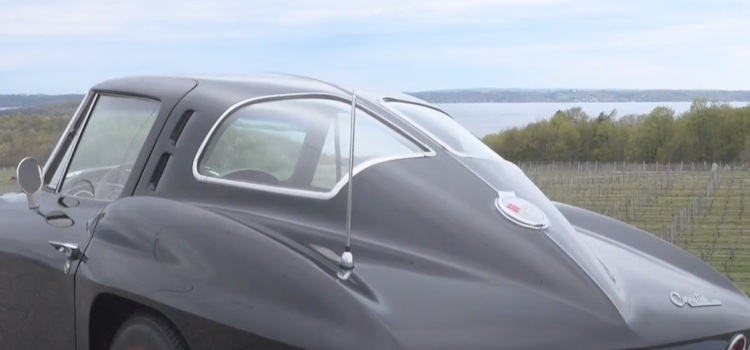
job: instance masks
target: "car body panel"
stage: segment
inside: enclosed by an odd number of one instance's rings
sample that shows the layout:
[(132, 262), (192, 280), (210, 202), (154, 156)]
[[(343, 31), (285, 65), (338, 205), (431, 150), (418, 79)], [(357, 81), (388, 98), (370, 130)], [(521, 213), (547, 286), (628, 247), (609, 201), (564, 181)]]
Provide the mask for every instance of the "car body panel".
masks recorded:
[[(93, 224), (108, 202), (59, 194), (55, 190), (59, 183), (51, 181), (52, 171), (46, 174), (43, 189), (34, 196), (39, 205), (39, 210), (29, 210), (25, 196), (17, 193), (10, 193), (0, 197), (0, 219), (3, 223), (3, 229), (0, 234), (0, 257), (5, 263), (2, 293), (0, 304), (4, 311), (0, 317), (0, 349), (76, 349), (75, 273), (81, 260), (72, 261), (69, 272), (65, 273), (66, 256), (54, 248), (49, 242), (75, 244), (84, 252), (93, 234)], [(194, 81), (183, 79), (179, 81), (170, 80), (171, 94), (153, 93), (159, 90), (159, 79), (139, 79), (141, 86), (136, 89), (121, 89), (117, 83), (102, 84), (94, 88), (85, 98), (75, 116), (79, 123), (71, 123), (74, 129), (82, 126), (88, 113), (100, 94), (143, 97), (160, 100), (162, 107), (142, 150), (133, 168), (142, 170), (162, 126), (169, 116), (171, 107), (182, 96), (196, 85)], [(70, 227), (54, 227), (45, 222), (43, 215), (55, 210), (63, 212), (75, 222)], [(60, 166), (68, 165), (60, 152), (50, 157), (49, 165)], [(125, 185), (124, 195), (131, 193), (140, 176), (135, 173)], [(74, 139), (74, 133), (64, 134), (59, 146)]]
[[(122, 200), (120, 215), (107, 213), (100, 223), (90, 252), (98, 251), (96, 242), (107, 237), (151, 237), (142, 241), (154, 241), (153, 258), (146, 259), (148, 244), (142, 244), (144, 254), (122, 254), (126, 256), (141, 256), (149, 263), (110, 259), (111, 264), (130, 266), (129, 278), (118, 284), (109, 267), (94, 275), (107, 286), (133, 286), (145, 274), (155, 274), (163, 291), (124, 290), (122, 295), (149, 295), (146, 304), (166, 312), (181, 329), (196, 330), (185, 333), (192, 349), (241, 348), (259, 341), (308, 349), (341, 349), (355, 345), (359, 348), (447, 349), (459, 346), (470, 349), (542, 349), (558, 344), (564, 348), (597, 349), (630, 349), (677, 343), (689, 336), (725, 346), (728, 337), (711, 338), (742, 330), (748, 309), (745, 296), (717, 287), (675, 265), (635, 252), (608, 236), (581, 233), (583, 241), (599, 254), (615, 276), (631, 308), (619, 311), (566, 255), (531, 231), (510, 240), (499, 231), (469, 239), (463, 235), (488, 223), (456, 230), (452, 224), (471, 212), (476, 223), (487, 217), (498, 218), (492, 208), (483, 212), (474, 200), (461, 203), (469, 208), (462, 212), (433, 211), (440, 220), (416, 220), (425, 209), (408, 211), (415, 206), (407, 198), (419, 198), (429, 204), (473, 192), (460, 186), (446, 193), (415, 184), (398, 186), (398, 198), (376, 195), (393, 184), (395, 174), (416, 178), (440, 167), (436, 158), (379, 164), (355, 177), (356, 212), (353, 245), (358, 258), (353, 281), (343, 282), (335, 280), (336, 262), (343, 237), (334, 225), (325, 225), (324, 210), (279, 204), (275, 211), (267, 198), (263, 198), (265, 213), (251, 215), (252, 201), (230, 206), (205, 203), (228, 196), (220, 192), (190, 200), (184, 191), (176, 200), (156, 198)], [(723, 307), (702, 309), (677, 308), (668, 301), (669, 290), (691, 286), (723, 301)], [(125, 234), (104, 227), (128, 227), (133, 214), (154, 228)], [(393, 227), (419, 222), (435, 224), (422, 226), (414, 225), (403, 232), (381, 228), (384, 216)], [(638, 274), (643, 266), (661, 273), (669, 283), (660, 282), (651, 275)], [(517, 337), (540, 327), (551, 330), (545, 336)], [(162, 217), (180, 217), (165, 227)], [(661, 283), (664, 293), (651, 292)], [(519, 251), (512, 255), (503, 243)], [(357, 187), (357, 181), (373, 185)], [(644, 234), (643, 240), (658, 240)], [(642, 233), (629, 226), (634, 235)], [(543, 315), (528, 311), (543, 310)], [(670, 322), (655, 322), (664, 317)]]
[[(0, 208), (3, 221), (3, 228), (0, 232), (0, 261), (3, 267), (0, 274), (0, 349), (40, 349), (46, 347), (52, 347), (58, 349), (75, 349), (74, 273), (77, 266), (73, 265), (67, 275), (63, 270), (67, 260), (65, 256), (53, 248), (48, 241), (57, 241), (75, 243), (84, 249), (90, 238), (90, 233), (83, 229), (84, 225), (62, 228), (49, 226), (42, 217), (35, 212), (28, 209), (25, 196), (11, 193), (0, 196)], [(82, 223), (97, 214), (103, 207), (97, 203), (84, 200), (79, 207), (66, 209), (67, 215)], [(45, 207), (57, 206), (57, 196), (45, 191), (36, 196), (38, 203)], [(46, 336), (39, 337), (40, 332)]]
[[(166, 316), (186, 339), (191, 349), (389, 349), (420, 350), (618, 349), (725, 350), (732, 335), (750, 330), (750, 300), (728, 279), (688, 253), (637, 228), (577, 207), (551, 202), (516, 166), (500, 157), (468, 158), (445, 148), (420, 127), (393, 113), (381, 93), (361, 91), (358, 105), (425, 148), (424, 156), (375, 162), (361, 170), (328, 198), (311, 198), (206, 181), (194, 174), (195, 162), (213, 127), (228, 109), (260, 97), (292, 94), (329, 96), (347, 102), (351, 94), (338, 85), (292, 75), (264, 74), (241, 77), (131, 77), (102, 82), (91, 91), (148, 96), (162, 101), (163, 109), (126, 186), (125, 196), (102, 206), (84, 231), (80, 219), (73, 228), (86, 245), (86, 259), (75, 272), (75, 316), (62, 315), (70, 324), (57, 330), (58, 338), (68, 342), (75, 322), (76, 349), (92, 349), (101, 344), (90, 344), (93, 306), (111, 296), (132, 301)], [(503, 217), (496, 204), (499, 194), (512, 192), (539, 207), (551, 221), (548, 229), (536, 230), (520, 226)], [(341, 280), (336, 274), (346, 235), (348, 187), (352, 185), (352, 249), (356, 263), (351, 279)], [(27, 230), (19, 225), (45, 224), (27, 209), (24, 196), (5, 195), (0, 202), (3, 218), (25, 217), (12, 231)], [(678, 307), (669, 300), (673, 291), (685, 296), (700, 293), (723, 304), (711, 307)], [(17, 233), (2, 233), (0, 239), (14, 243), (27, 260), (34, 255), (25, 248), (47, 245), (41, 236), (28, 235), (24, 242)], [(73, 310), (71, 284), (54, 297), (67, 299), (66, 310)], [(419, 99), (392, 93), (401, 100), (423, 104)], [(37, 194), (43, 208), (54, 207), (42, 194)], [(64, 258), (49, 247), (49, 257)], [(60, 261), (48, 260), (48, 270)]]

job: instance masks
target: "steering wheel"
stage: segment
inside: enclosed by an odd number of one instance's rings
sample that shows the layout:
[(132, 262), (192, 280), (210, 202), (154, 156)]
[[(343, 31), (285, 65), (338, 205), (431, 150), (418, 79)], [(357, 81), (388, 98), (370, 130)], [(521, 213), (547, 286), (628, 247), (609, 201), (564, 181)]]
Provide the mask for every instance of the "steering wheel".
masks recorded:
[(117, 166), (106, 173), (98, 183), (94, 192), (95, 196), (94, 198), (101, 200), (113, 200), (117, 198), (123, 190), (124, 186), (121, 181), (122, 174), (124, 171), (124, 179), (128, 178), (130, 174), (131, 168), (125, 168), (130, 164), (123, 164), (118, 166)]
[(250, 182), (273, 185), (277, 185), (281, 182), (277, 177), (270, 173), (266, 171), (254, 168), (246, 168), (242, 169), (238, 169), (229, 171), (221, 175), (221, 178), (228, 179)]
[[(72, 188), (65, 192), (67, 194), (71, 194), (77, 197), (82, 197), (95, 198), (94, 192), (96, 192), (95, 187), (88, 179), (80, 179), (75, 182)], [(90, 190), (83, 188), (83, 186), (87, 186)]]

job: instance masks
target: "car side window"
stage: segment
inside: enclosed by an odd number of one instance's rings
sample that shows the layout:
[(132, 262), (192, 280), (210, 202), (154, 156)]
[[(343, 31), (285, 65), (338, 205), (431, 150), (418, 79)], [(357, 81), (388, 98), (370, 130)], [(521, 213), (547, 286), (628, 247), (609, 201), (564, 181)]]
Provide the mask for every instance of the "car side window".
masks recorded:
[[(205, 165), (205, 169), (215, 174), (220, 174), (224, 177), (243, 172), (247, 174), (254, 173), (258, 174), (265, 173), (271, 176), (258, 175), (255, 181), (265, 183), (269, 182), (273, 184), (288, 180), (291, 176), (299, 158), (302, 145), (306, 132), (298, 122), (293, 120), (265, 120), (266, 118), (255, 118), (254, 111), (242, 111), (242, 115), (229, 124), (218, 139)], [(260, 108), (269, 106), (259, 106)]]
[[(355, 133), (354, 166), (356, 167), (369, 160), (403, 156), (422, 152), (421, 148), (394, 130), (363, 112), (358, 112), (355, 124)], [(344, 111), (337, 114), (334, 123), (329, 127), (313, 181), (313, 186), (330, 190), (345, 176), (348, 176), (351, 118), (350, 111)], [(339, 139), (336, 143), (337, 134)]]
[(467, 130), (454, 119), (442, 112), (428, 107), (413, 103), (403, 102), (391, 101), (384, 103), (408, 122), (423, 130), (431, 137), (455, 154), (465, 156), (494, 159), (500, 156), (491, 149), (479, 138)]
[(71, 144), (60, 166), (55, 170), (54, 182), (64, 170), (65, 175), (59, 188), (60, 193), (103, 200), (113, 200), (119, 197), (137, 157), (140, 153), (147, 137), (159, 112), (160, 103), (152, 100), (130, 97), (120, 97), (105, 95), (100, 95), (79, 134), (77, 144)]
[[(198, 172), (206, 177), (240, 182), (252, 185), (261, 185), (320, 192), (330, 192), (346, 174), (348, 167), (351, 105), (345, 102), (319, 98), (298, 98), (254, 103), (234, 111), (220, 126), (210, 140), (200, 160)], [(355, 166), (372, 159), (405, 155), (423, 154), (422, 148), (360, 109), (357, 113), (355, 141)]]

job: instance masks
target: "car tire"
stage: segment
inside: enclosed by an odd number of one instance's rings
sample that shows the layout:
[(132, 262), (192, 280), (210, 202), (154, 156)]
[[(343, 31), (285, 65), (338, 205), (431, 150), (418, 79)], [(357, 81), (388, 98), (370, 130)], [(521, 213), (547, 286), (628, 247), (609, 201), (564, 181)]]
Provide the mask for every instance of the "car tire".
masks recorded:
[(111, 343), (110, 350), (189, 350), (184, 339), (170, 322), (161, 317), (148, 312), (139, 311), (127, 318), (120, 327)]

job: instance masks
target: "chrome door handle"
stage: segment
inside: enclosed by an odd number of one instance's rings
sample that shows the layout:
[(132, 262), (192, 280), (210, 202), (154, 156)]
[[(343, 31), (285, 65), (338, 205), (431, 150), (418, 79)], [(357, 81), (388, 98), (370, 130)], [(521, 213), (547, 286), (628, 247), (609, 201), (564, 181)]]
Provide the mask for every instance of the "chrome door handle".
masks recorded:
[(59, 252), (64, 253), (67, 259), (65, 264), (63, 268), (64, 273), (69, 273), (73, 261), (80, 260), (86, 260), (82, 252), (79, 248), (78, 244), (70, 243), (66, 243), (53, 241), (49, 241), (49, 244)]
[(81, 252), (77, 244), (57, 242), (53, 241), (48, 242), (58, 251), (65, 254), (67, 258), (72, 260), (76, 260), (80, 258)]

